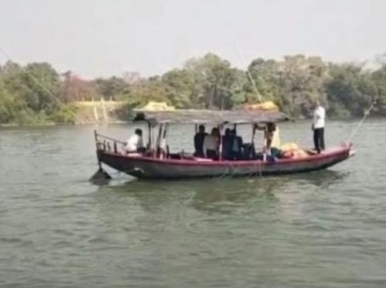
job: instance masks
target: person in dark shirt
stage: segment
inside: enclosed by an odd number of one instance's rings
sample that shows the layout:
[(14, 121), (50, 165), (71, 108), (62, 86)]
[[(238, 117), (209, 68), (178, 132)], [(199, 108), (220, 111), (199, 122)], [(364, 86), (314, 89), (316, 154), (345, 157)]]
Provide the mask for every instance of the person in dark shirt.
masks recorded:
[(204, 156), (203, 145), (205, 137), (208, 134), (205, 132), (205, 128), (203, 124), (199, 126), (199, 130), (196, 134), (194, 138), (195, 153), (194, 154), (195, 157), (199, 157), (203, 158)]
[(242, 137), (238, 136), (236, 131), (234, 128), (232, 131), (231, 129), (232, 144), (231, 148), (232, 158), (235, 160), (241, 160), (242, 156), (242, 152), (243, 142)]
[(232, 160), (232, 141), (231, 130), (228, 128), (226, 128), (224, 136), (222, 136), (222, 156), (224, 160)]

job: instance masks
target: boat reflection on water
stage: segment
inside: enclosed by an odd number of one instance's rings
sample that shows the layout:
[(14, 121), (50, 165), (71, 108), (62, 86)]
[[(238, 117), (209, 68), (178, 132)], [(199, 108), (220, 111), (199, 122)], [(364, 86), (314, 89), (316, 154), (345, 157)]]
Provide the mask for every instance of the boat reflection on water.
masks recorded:
[(236, 211), (239, 206), (245, 209), (245, 205), (249, 206), (253, 209), (269, 209), (281, 204), (278, 203), (288, 200), (293, 194), (306, 193), (309, 191), (315, 191), (322, 193), (332, 185), (339, 183), (343, 178), (347, 177), (349, 173), (331, 170), (326, 170), (300, 175), (293, 175), (277, 177), (265, 177), (261, 178), (257, 177), (247, 178), (217, 178), (204, 180), (158, 181), (145, 181), (137, 180), (114, 183), (114, 181), (108, 185), (100, 186), (98, 190), (105, 192), (107, 190), (118, 194), (122, 197), (128, 197), (133, 198), (138, 201), (143, 209), (149, 211), (162, 209), (166, 209), (167, 206), (176, 204), (184, 206), (189, 206), (198, 211), (210, 213), (231, 213)]
[(306, 183), (311, 184), (317, 187), (322, 188), (328, 188), (332, 185), (338, 183), (348, 176), (351, 172), (344, 171), (324, 170), (320, 170), (322, 171), (317, 171), (309, 173), (306, 175), (294, 174), (287, 178), (299, 181), (302, 181)]

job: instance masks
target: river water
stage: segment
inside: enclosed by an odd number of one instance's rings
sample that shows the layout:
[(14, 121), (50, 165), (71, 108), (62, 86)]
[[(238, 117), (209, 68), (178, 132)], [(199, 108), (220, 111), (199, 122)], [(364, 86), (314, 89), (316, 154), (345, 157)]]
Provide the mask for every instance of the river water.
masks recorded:
[[(234, 179), (217, 179), (200, 181), (154, 182), (133, 181), (129, 177), (112, 172), (115, 179), (106, 185), (90, 184), (87, 179), (96, 171), (92, 126), (0, 130), (0, 287), (287, 287), (386, 287), (386, 154), (382, 151), (386, 138), (385, 122), (371, 120), (363, 125), (354, 139), (357, 156), (326, 171), (286, 177)], [(295, 141), (304, 145), (311, 145), (311, 132), (308, 122), (281, 126), (282, 137), (286, 142)], [(356, 122), (330, 122), (326, 131), (327, 145), (338, 144), (347, 137), (355, 126)], [(193, 129), (189, 127), (174, 127), (171, 132), (172, 149), (190, 149)], [(125, 140), (133, 129), (122, 126), (97, 127), (102, 132)]]

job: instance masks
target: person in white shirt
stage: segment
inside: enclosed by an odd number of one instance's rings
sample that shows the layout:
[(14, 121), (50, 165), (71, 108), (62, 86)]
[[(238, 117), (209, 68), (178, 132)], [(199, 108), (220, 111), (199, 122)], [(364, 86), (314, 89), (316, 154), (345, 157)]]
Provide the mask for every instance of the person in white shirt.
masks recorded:
[(203, 145), (204, 156), (213, 160), (217, 160), (219, 156), (218, 150), (219, 146), (219, 132), (217, 128), (213, 128), (211, 132), (211, 134), (205, 136), (204, 140)]
[(125, 148), (126, 152), (129, 153), (143, 153), (145, 148), (143, 147), (143, 143), (142, 134), (143, 134), (141, 129), (136, 129), (135, 132), (135, 134), (130, 137), (127, 141)]
[(322, 153), (320, 152), (325, 149), (324, 133), (325, 123), (325, 109), (321, 106), (319, 101), (317, 101), (315, 107), (315, 109), (313, 115), (313, 122), (312, 126), (313, 132), (313, 136), (315, 149), (318, 153)]

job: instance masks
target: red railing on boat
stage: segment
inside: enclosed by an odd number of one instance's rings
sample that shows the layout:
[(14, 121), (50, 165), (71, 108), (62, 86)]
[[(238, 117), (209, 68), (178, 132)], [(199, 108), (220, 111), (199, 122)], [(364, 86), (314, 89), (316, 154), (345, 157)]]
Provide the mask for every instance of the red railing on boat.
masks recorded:
[(98, 150), (102, 150), (102, 151), (118, 153), (119, 149), (118, 148), (118, 144), (122, 145), (126, 145), (126, 143), (122, 141), (106, 136), (100, 134), (99, 135), (95, 129), (94, 133), (96, 148)]

